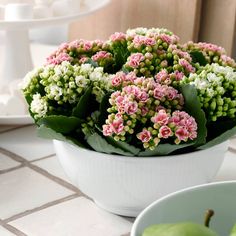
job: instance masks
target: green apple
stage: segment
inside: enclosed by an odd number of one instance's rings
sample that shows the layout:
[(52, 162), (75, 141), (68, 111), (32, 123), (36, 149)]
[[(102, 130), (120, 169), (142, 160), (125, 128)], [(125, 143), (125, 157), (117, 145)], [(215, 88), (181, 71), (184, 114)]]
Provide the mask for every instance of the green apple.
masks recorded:
[(236, 224), (235, 224), (232, 229), (230, 236), (236, 236)]
[(203, 225), (198, 224), (190, 222), (180, 222), (182, 223), (170, 224), (163, 224), (153, 225), (145, 229), (142, 235), (143, 236), (218, 236), (215, 232)]
[[(183, 222), (172, 224), (160, 224), (152, 225), (146, 228), (143, 233), (142, 236), (217, 236), (219, 235), (209, 228), (209, 226), (210, 218), (213, 216), (214, 212), (213, 210), (208, 210), (206, 216), (205, 221), (205, 225), (203, 225), (191, 222)], [(230, 235), (232, 236), (236, 236), (236, 235)]]

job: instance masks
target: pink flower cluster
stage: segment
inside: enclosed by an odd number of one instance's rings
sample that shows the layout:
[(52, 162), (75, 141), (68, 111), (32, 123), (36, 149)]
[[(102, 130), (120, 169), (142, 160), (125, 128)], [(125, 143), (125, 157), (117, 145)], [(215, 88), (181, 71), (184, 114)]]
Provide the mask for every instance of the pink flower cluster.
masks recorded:
[(45, 64), (53, 64), (55, 65), (60, 64), (64, 61), (68, 61), (73, 62), (74, 59), (77, 63), (77, 61), (86, 57), (87, 54), (94, 53), (105, 49), (108, 47), (107, 43), (101, 40), (97, 40), (91, 41), (80, 39), (82, 40), (75, 40), (69, 43), (64, 43), (59, 46), (57, 50), (50, 55), (47, 59), (47, 63)]
[(133, 44), (135, 48), (141, 48), (139, 47), (143, 45), (148, 46), (152, 46), (156, 44), (156, 40), (153, 38), (145, 36), (140, 35), (136, 35), (135, 37), (134, 35)]
[(214, 52), (220, 54), (218, 55), (224, 54), (226, 53), (224, 48), (216, 45), (214, 44), (203, 42), (199, 42), (198, 44), (197, 42), (197, 46), (202, 50), (205, 51), (209, 51)]
[(134, 68), (138, 68), (139, 67), (141, 62), (145, 60), (145, 58), (143, 54), (141, 53), (133, 53), (133, 55), (132, 53), (130, 57), (129, 57), (127, 62), (126, 65), (134, 69)]
[(236, 68), (236, 64), (235, 60), (230, 57), (226, 55), (221, 55), (220, 60), (222, 65), (225, 66), (230, 66), (234, 68)]
[(161, 139), (165, 139), (172, 138), (177, 145), (182, 141), (186, 142), (190, 139), (191, 141), (197, 137), (197, 124), (194, 118), (190, 116), (190, 115), (183, 111), (176, 111), (172, 113), (167, 113), (165, 109), (160, 109), (150, 120), (154, 123), (153, 127), (145, 128), (137, 134), (137, 138), (142, 142), (144, 147), (147, 148), (147, 147), (152, 149), (157, 146)]
[(194, 73), (195, 72), (195, 68), (185, 59), (181, 58), (183, 59), (179, 59), (179, 64), (189, 73)]
[(172, 84), (173, 81), (178, 81), (182, 80), (183, 76), (184, 78), (184, 73), (182, 72), (176, 71), (172, 73), (167, 73), (169, 72), (165, 69), (163, 69), (155, 75), (155, 78), (158, 83), (163, 84), (169, 85)]
[(96, 54), (92, 56), (92, 60), (97, 61), (99, 61), (103, 59), (112, 58), (112, 54), (108, 52), (104, 51), (100, 51), (96, 53)]
[(72, 61), (72, 57), (71, 57), (66, 53), (64, 52), (57, 55), (58, 56), (50, 55), (47, 59), (47, 64), (50, 65), (48, 64), (58, 65), (62, 63), (63, 61), (67, 61), (71, 62)]
[(126, 34), (125, 34), (121, 32), (116, 32), (110, 36), (110, 40), (113, 42), (117, 42), (121, 41), (126, 40)]
[[(133, 72), (126, 74), (122, 72), (118, 72), (112, 79), (112, 83), (114, 87), (121, 87), (121, 89), (112, 93), (109, 102), (111, 105), (107, 112), (111, 113), (103, 126), (103, 134), (106, 136), (111, 136), (115, 138), (115, 140), (126, 140), (126, 134), (130, 134), (135, 132), (136, 125), (141, 123), (146, 124), (154, 121), (158, 123), (161, 118), (164, 122), (164, 118), (160, 115), (165, 111), (171, 112), (171, 110), (182, 109), (184, 102), (182, 94), (179, 94), (177, 90), (170, 86), (161, 84), (155, 81), (154, 78), (137, 77)], [(167, 138), (167, 130), (165, 127), (160, 129), (164, 136), (162, 138)], [(154, 116), (157, 112), (159, 116)]]
[[(170, 32), (153, 31), (149, 31), (142, 34), (137, 34), (133, 33), (131, 36), (127, 37), (127, 48), (131, 53), (124, 67), (130, 71), (134, 71), (138, 76), (142, 76), (148, 77), (153, 76), (164, 68), (170, 73), (174, 73), (177, 71), (187, 75), (194, 72), (196, 70), (192, 65), (192, 59), (190, 55), (186, 50), (185, 52), (178, 43), (180, 39), (175, 35)], [(180, 74), (176, 74), (179, 78)], [(177, 81), (180, 79), (176, 79)]]
[(194, 43), (191, 41), (183, 45), (183, 50), (190, 52), (193, 51), (197, 51), (201, 52), (204, 56), (206, 60), (209, 64), (216, 63), (223, 66), (229, 66), (235, 68), (236, 68), (236, 64), (235, 60), (227, 56), (226, 53), (225, 49), (221, 47), (214, 44), (202, 42), (196, 43)]

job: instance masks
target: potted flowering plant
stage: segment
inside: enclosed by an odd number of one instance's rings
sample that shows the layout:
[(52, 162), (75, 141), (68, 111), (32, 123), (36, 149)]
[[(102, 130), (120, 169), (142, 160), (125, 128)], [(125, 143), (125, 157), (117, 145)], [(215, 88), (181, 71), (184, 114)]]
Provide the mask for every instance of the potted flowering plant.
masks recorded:
[(48, 57), (45, 65), (34, 69), (25, 76), (23, 87), (23, 92), (29, 105), (29, 111), (38, 126), (38, 132), (41, 137), (54, 139), (69, 143), (86, 151), (91, 150), (96, 151), (98, 155), (102, 153), (136, 157), (140, 159), (144, 157), (181, 155), (199, 150), (207, 149), (223, 142), (236, 133), (236, 62), (228, 56), (223, 48), (209, 43), (195, 43), (191, 42), (181, 45), (177, 36), (165, 29), (155, 29), (137, 28), (129, 30), (125, 33), (113, 33), (107, 41), (97, 40), (93, 41), (79, 40), (63, 44), (53, 53)]

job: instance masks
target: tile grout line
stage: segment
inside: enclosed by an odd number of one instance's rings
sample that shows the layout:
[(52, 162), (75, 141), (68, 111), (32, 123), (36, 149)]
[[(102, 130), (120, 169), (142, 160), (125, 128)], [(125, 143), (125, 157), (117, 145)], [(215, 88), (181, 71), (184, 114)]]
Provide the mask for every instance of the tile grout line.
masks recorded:
[(55, 182), (72, 191), (81, 196), (83, 196), (88, 197), (82, 193), (78, 188), (62, 179), (49, 173), (49, 172), (37, 166), (30, 163), (27, 163), (26, 166), (41, 174), (46, 177)]
[(0, 134), (1, 134), (13, 131), (19, 129), (24, 128), (30, 126), (32, 126), (32, 124), (28, 125), (25, 125), (15, 126), (5, 130), (1, 131), (0, 130)]
[(228, 151), (232, 153), (236, 154), (236, 148), (230, 147), (228, 147)]
[(20, 165), (11, 168), (3, 169), (5, 170), (0, 170), (0, 175), (3, 174), (13, 171), (19, 169), (23, 167), (25, 167), (25, 165), (23, 164), (18, 164)]
[(18, 229), (13, 226), (6, 223), (2, 220), (0, 218), (0, 225), (7, 230), (17, 236), (27, 236), (27, 235)]
[(25, 211), (12, 216), (8, 218), (2, 220), (3, 223), (8, 224), (10, 222), (26, 216), (31, 214), (45, 209), (56, 205), (79, 197), (81, 197), (77, 195), (79, 194), (73, 194), (68, 196), (52, 201), (35, 208), (28, 210)]
[(33, 161), (29, 161), (27, 162), (34, 163), (35, 162), (44, 160), (55, 156), (56, 155), (54, 152), (53, 154), (47, 155), (47, 156), (36, 159), (32, 160)]
[(20, 163), (23, 164), (27, 162), (27, 160), (26, 160), (20, 156), (8, 150), (1, 147), (0, 148), (0, 153), (1, 153), (9, 157), (15, 161)]
[(81, 196), (88, 198), (86, 195), (81, 192), (78, 188), (62, 179), (49, 173), (49, 172), (37, 166), (26, 160), (22, 157), (5, 149), (1, 148), (0, 149), (0, 153), (2, 153), (8, 156), (14, 160), (19, 162), (25, 167), (27, 167), (33, 170), (47, 178), (68, 189), (76, 193)]

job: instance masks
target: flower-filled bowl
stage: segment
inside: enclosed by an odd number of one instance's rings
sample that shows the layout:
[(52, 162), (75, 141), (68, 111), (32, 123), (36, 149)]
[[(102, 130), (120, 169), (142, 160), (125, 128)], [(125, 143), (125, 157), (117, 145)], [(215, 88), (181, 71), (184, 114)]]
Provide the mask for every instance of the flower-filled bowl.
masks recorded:
[(142, 157), (136, 158), (128, 156), (121, 156), (101, 153), (78, 147), (62, 141), (54, 140), (54, 145), (57, 156), (67, 175), (75, 186), (76, 186), (84, 193), (94, 200), (97, 205), (110, 212), (120, 215), (134, 217), (138, 215), (144, 208), (157, 199), (175, 191), (192, 186), (210, 182), (216, 174), (224, 158), (224, 154), (227, 149), (227, 142), (222, 143), (208, 149), (174, 156)]
[[(38, 127), (38, 134), (42, 137), (62, 141), (54, 143), (56, 148), (64, 142), (66, 147), (71, 145), (83, 153), (84, 161), (88, 161), (90, 157), (96, 155), (101, 157), (99, 161), (110, 159), (125, 164), (128, 168), (128, 163), (142, 163), (137, 165), (145, 166), (144, 161), (149, 160), (163, 175), (168, 169), (162, 172), (158, 163), (162, 161), (174, 166), (183, 158), (191, 154), (199, 156), (199, 161), (204, 150), (217, 150), (216, 145), (221, 144), (236, 133), (236, 64), (234, 60), (227, 56), (224, 49), (213, 44), (188, 42), (180, 45), (178, 36), (165, 29), (155, 29), (138, 28), (129, 30), (125, 33), (113, 33), (107, 41), (96, 40), (92, 41), (78, 40), (63, 44), (47, 58), (45, 65), (37, 68), (27, 74), (22, 85), (24, 95), (29, 105), (29, 111)], [(209, 154), (201, 165), (195, 167), (200, 169), (206, 167), (215, 174), (221, 163), (214, 156)], [(155, 186), (157, 197), (185, 186), (173, 180), (173, 189), (169, 188), (165, 189), (165, 178), (159, 178), (162, 182)], [(211, 180), (214, 174), (206, 175), (201, 177), (207, 182)], [(194, 172), (189, 171), (185, 178), (191, 180)], [(115, 168), (117, 174), (123, 171), (123, 166)], [(151, 173), (147, 168), (143, 174), (148, 178)], [(140, 206), (138, 212), (148, 201), (144, 200)], [(163, 192), (157, 195), (157, 188), (162, 188)], [(100, 205), (106, 205), (104, 201), (97, 199)], [(90, 178), (92, 174), (90, 169), (86, 178)], [(111, 175), (106, 175), (104, 170), (104, 177), (109, 179)], [(183, 172), (180, 168), (176, 176)], [(126, 173), (124, 181), (129, 179)], [(108, 189), (103, 190), (109, 195)], [(198, 183), (192, 180), (192, 185)], [(189, 156), (189, 163), (193, 160)], [(212, 165), (206, 163), (213, 161)], [(106, 169), (112, 168), (107, 165)]]

